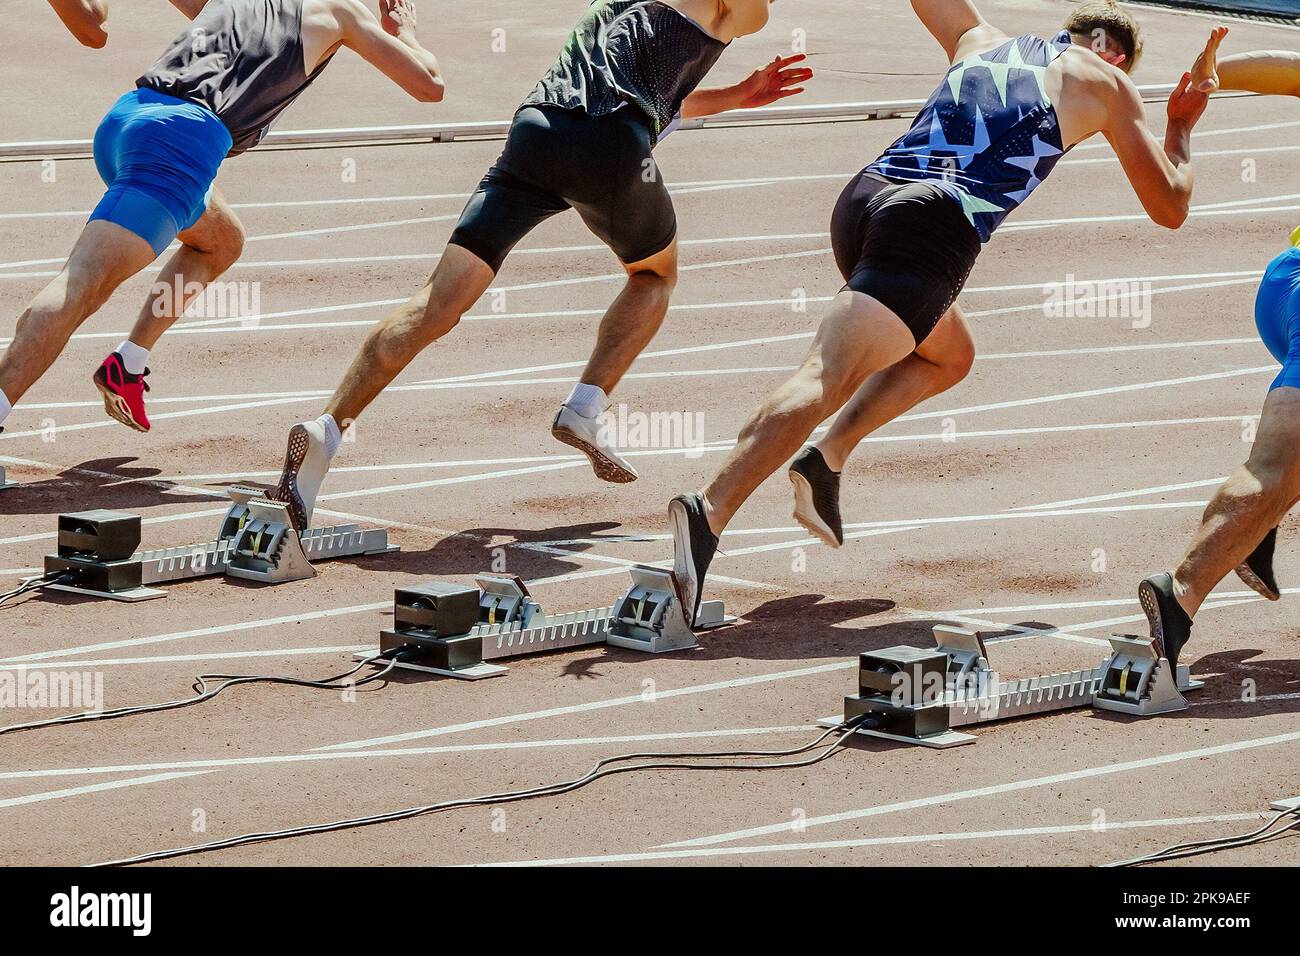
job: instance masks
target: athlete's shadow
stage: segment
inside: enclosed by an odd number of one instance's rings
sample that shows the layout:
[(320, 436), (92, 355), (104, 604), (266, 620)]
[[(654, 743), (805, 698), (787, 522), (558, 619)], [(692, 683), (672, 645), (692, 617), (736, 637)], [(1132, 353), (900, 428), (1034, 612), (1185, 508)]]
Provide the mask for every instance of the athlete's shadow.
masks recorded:
[(821, 594), (804, 594), (770, 600), (750, 610), (741, 610), (742, 620), (731, 626), (696, 633), (700, 649), (683, 652), (707, 659), (742, 658), (746, 659), (800, 662), (826, 659), (847, 660), (864, 651), (902, 644), (920, 647), (932, 646), (931, 627), (940, 621), (908, 620), (875, 624), (865, 623), (870, 618), (890, 612), (897, 606), (888, 599), (868, 598), (829, 601)]
[[(591, 568), (591, 564), (565, 556), (565, 552), (579, 554), (593, 548), (591, 543), (576, 543), (551, 546), (551, 542), (591, 538), (620, 526), (618, 522), (606, 521), (528, 531), (512, 528), (483, 527), (467, 529), (445, 537), (426, 550), (402, 552), (366, 559), (359, 565), (368, 569), (411, 573), (425, 576), (495, 574), (517, 575), (525, 580), (544, 579)], [(623, 589), (623, 582), (602, 590), (609, 590), (608, 603), (613, 603), (615, 592)], [(556, 607), (546, 610), (559, 611), (572, 609)]]
[(218, 498), (176, 490), (170, 483), (151, 480), (161, 473), (159, 469), (147, 466), (130, 466), (139, 459), (130, 456), (90, 460), (63, 470), (58, 475), (45, 479), (25, 481), (0, 493), (0, 515), (21, 515), (60, 514), (98, 509), (134, 512), (163, 505), (208, 502), (221, 502)]

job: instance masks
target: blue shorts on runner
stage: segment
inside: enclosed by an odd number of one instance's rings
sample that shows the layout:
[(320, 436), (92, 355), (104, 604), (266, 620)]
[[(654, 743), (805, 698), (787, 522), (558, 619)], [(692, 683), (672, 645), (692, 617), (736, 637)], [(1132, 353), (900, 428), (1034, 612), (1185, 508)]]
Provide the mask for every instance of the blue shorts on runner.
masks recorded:
[(195, 225), (207, 207), (216, 175), (232, 144), (232, 136), (218, 117), (204, 107), (141, 87), (122, 96), (100, 123), (94, 138), (94, 159), (100, 176), (109, 188), (89, 219), (113, 222), (147, 241), (159, 256), (179, 233)]
[(1271, 386), (1271, 390), (1281, 387), (1300, 388), (1300, 247), (1294, 247), (1278, 256), (1267, 269), (1256, 300), (1256, 322), (1259, 333), (1266, 347), (1282, 365), (1282, 370)]

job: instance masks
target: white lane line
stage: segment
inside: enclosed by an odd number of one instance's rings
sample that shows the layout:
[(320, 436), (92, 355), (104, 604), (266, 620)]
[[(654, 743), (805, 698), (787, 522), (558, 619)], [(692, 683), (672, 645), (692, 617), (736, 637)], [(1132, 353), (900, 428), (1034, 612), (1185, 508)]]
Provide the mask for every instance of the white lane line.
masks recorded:
[[(991, 608), (985, 607), (953, 610), (945, 613), (958, 614), (975, 614), (998, 615), (1050, 611), (1111, 607), (1132, 606), (1139, 604), (1137, 598), (1128, 598), (1044, 603)], [(1235, 602), (1239, 599), (1251, 599), (1259, 596), (1252, 591), (1236, 591), (1232, 592), (1215, 592), (1214, 599)], [(1283, 594), (1300, 594), (1300, 588), (1283, 589)]]
[[(1009, 510), (1016, 511), (1027, 511), (1068, 507), (1098, 503), (1148, 495), (1196, 489), (1221, 485), (1228, 478), (1224, 477), (1162, 485), (1066, 500), (1017, 507)], [(1236, 420), (1230, 417), (1223, 417), (1219, 421)], [(1243, 416), (1243, 421), (1252, 416)]]
[[(393, 253), (378, 255), (261, 260), (242, 260), (231, 266), (232, 270), (300, 268), (309, 268), (341, 265), (380, 264), (416, 261), (428, 263), (430, 268), (441, 259), (441, 254), (426, 251), (414, 253)], [(681, 247), (809, 240), (824, 240), (830, 237), (828, 233), (797, 233), (678, 240)], [(560, 247), (518, 248), (511, 253), (512, 257), (536, 255), (571, 254), (608, 251), (603, 244), (592, 243)], [(0, 263), (0, 269), (22, 265), (61, 264), (62, 260), (32, 260), (26, 263)], [(49, 277), (57, 275), (57, 271), (34, 273), (0, 273), (0, 277)], [(466, 316), (465, 319), (486, 318)], [(208, 320), (213, 323), (227, 320)]]
[(302, 647), (224, 652), (210, 652), (178, 655), (126, 658), (85, 659), (75, 658), (44, 662), (33, 662), (8, 665), (0, 660), (0, 673), (11, 672), (18, 670), (28, 671), (58, 669), (74, 669), (88, 670), (119, 666), (156, 665), (178, 663), (194, 663), (267, 657), (282, 657), (347, 654), (374, 649), (374, 644), (356, 644), (318, 647)]
[(1267, 373), (1277, 374), (1278, 366), (1274, 364), (1176, 378), (1134, 383), (1020, 399), (974, 405), (954, 409), (917, 413), (902, 416), (894, 421), (913, 421), (1031, 406), (1069, 400), (1082, 399), (1111, 395)]
[[(807, 841), (761, 845), (699, 849), (665, 850), (500, 862), (487, 862), (467, 865), (486, 868), (509, 867), (544, 867), (632, 863), (761, 855), (923, 844), (934, 845), (966, 841), (1020, 839), (1097, 832), (1096, 823), (1032, 827), (983, 831), (957, 831), (811, 842)], [(1260, 813), (1239, 813), (1129, 821), (1109, 822), (1101, 833), (1261, 820)]]
[(109, 782), (16, 797), (0, 799), (0, 809), (62, 799), (101, 792), (201, 775), (210, 771), (194, 771), (190, 772), (163, 773)]
[(108, 641), (12, 656), (0, 659), (0, 664), (19, 664), (30, 661), (38, 661), (74, 657), (80, 654), (172, 642), (192, 638), (219, 635), (363, 613), (379, 611), (391, 608), (392, 600), (383, 602), (307, 612), (271, 618), (246, 621), (157, 635)]
[[(1191, 418), (1134, 421), (962, 431), (955, 434), (956, 441), (980, 438), (1020, 437), (1028, 435), (1151, 428), (1162, 428), (1187, 425), (1217, 424), (1242, 421), (1249, 415), (1226, 415)], [(475, 459), (410, 462), (330, 468), (330, 475), (383, 473), (401, 471), (546, 463), (564, 461), (581, 462), (586, 460), (584, 456), (546, 455)], [(216, 482), (275, 477), (280, 476), (280, 470), (271, 471), (159, 476), (157, 481), (196, 482)], [(864, 439), (864, 443), (931, 442), (944, 441), (950, 437), (941, 432), (928, 432), (897, 435), (874, 435)], [(735, 446), (733, 441), (705, 442), (693, 448), (676, 450), (687, 456), (724, 452)], [(670, 454), (675, 450), (654, 449), (623, 451), (624, 457), (642, 457)], [(1043, 506), (1033, 505), (1009, 510), (1033, 510)], [(1060, 506), (1087, 502), (1082, 500), (1075, 502), (1061, 502)], [(1129, 496), (1130, 492), (1120, 492), (1117, 497)]]
[(706, 739), (722, 739), (755, 735), (788, 734), (817, 730), (813, 724), (792, 725), (576, 738), (549, 739), (386, 749), (282, 754), (236, 758), (203, 759), (136, 764), (0, 771), (0, 780), (37, 779), (56, 777), (201, 769), (208, 770), (237, 767), (342, 760), (368, 760), (379, 758), (443, 755), (596, 746), (619, 744)]
[[(1148, 216), (1144, 213), (1101, 216), (1076, 217), (1061, 219), (1011, 221), (999, 228), (999, 232), (1029, 231), (1064, 226), (1129, 222), (1149, 222)], [(1188, 215), (1193, 218), (1246, 215), (1254, 213), (1269, 213), (1292, 212), (1300, 209), (1299, 205), (1280, 205), (1259, 208), (1231, 209), (1202, 209), (1195, 206)]]
[[(1236, 741), (1219, 745), (1106, 764), (1060, 773), (940, 794), (807, 818), (802, 824), (806, 827), (821, 826), (981, 798), (1121, 774), (1193, 760), (1202, 760), (1257, 749), (1290, 744), (1300, 741), (1300, 731)], [(784, 820), (778, 823), (747, 828), (664, 844), (656, 850), (708, 846), (790, 831), (790, 820)]]
[(641, 692), (627, 696), (500, 716), (313, 748), (313, 752), (361, 749), (513, 724), (526, 723), (550, 717), (589, 712), (622, 706), (651, 703), (669, 699), (816, 675), (857, 667), (855, 660), (753, 675), (729, 680), (669, 689), (656, 689), (652, 702)]

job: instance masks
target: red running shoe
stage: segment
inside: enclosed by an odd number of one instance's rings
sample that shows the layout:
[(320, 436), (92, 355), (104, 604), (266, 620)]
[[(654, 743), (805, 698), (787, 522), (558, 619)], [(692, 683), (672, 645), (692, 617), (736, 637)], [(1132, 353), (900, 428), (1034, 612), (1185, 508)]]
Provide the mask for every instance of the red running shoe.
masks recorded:
[(92, 379), (103, 396), (106, 414), (118, 421), (140, 432), (148, 432), (151, 426), (144, 405), (144, 393), (150, 390), (144, 378), (151, 373), (147, 367), (142, 375), (134, 375), (126, 370), (120, 355), (115, 352), (106, 358)]

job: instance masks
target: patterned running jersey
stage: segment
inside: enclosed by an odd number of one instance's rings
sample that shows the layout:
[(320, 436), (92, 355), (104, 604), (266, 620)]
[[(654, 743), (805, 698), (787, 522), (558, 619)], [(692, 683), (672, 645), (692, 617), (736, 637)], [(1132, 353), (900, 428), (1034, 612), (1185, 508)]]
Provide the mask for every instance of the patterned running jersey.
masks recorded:
[(727, 46), (675, 9), (657, 0), (595, 0), (553, 65), (520, 107), (552, 104), (568, 109), (580, 109), (594, 117), (607, 115), (630, 103), (650, 120), (654, 142), (673, 121), (685, 100), (711, 69)]
[(988, 52), (976, 54), (952, 66), (945, 79), (915, 119), (910, 130), (866, 169), (895, 180), (934, 182), (959, 203), (983, 242), (987, 242), (1001, 222), (1045, 180), (1064, 153), (1056, 110), (1046, 91), (1046, 70), (1071, 45), (1070, 34), (1062, 33), (1050, 42), (1034, 36), (1019, 36)]

